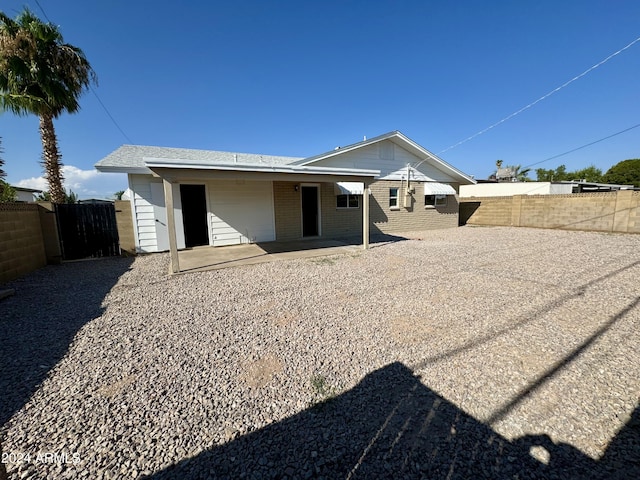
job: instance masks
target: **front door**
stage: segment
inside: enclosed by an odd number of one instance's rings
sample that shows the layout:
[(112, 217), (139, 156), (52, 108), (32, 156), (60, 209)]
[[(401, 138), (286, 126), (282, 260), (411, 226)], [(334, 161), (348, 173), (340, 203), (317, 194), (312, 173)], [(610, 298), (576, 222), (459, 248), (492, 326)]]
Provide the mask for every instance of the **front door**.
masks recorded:
[(308, 186), (302, 185), (301, 190), (302, 216), (302, 233), (303, 237), (310, 237), (319, 236), (319, 217), (318, 186)]
[(209, 245), (207, 217), (206, 192), (205, 185), (195, 185), (181, 184), (180, 189), (185, 239), (185, 245), (187, 248), (196, 246)]

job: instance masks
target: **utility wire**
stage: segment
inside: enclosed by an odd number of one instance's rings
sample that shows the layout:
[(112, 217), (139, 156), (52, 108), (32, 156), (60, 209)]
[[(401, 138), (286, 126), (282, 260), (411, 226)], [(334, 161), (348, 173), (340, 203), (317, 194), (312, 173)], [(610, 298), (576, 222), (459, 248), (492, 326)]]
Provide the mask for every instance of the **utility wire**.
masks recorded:
[(599, 67), (611, 59), (629, 48), (640, 41), (640, 36), (630, 43), (607, 57), (578, 75), (529, 104), (486, 128), (454, 144), (438, 153), (441, 154), (456, 147), (465, 143), (505, 122), (528, 109), (562, 89), (577, 80)]
[(528, 165), (522, 168), (529, 168), (536, 165), (549, 161), (574, 152), (598, 143), (621, 134), (636, 128), (640, 127), (640, 123), (620, 131), (597, 140), (565, 152)]
[[(102, 101), (93, 87), (89, 86), (99, 103), (104, 110), (107, 115), (116, 127), (129, 143), (132, 144), (134, 143), (118, 124), (118, 123), (109, 111), (106, 106)], [(48, 16), (38, 0), (34, 0), (35, 2), (42, 12), (43, 15), (49, 23), (53, 23)]]

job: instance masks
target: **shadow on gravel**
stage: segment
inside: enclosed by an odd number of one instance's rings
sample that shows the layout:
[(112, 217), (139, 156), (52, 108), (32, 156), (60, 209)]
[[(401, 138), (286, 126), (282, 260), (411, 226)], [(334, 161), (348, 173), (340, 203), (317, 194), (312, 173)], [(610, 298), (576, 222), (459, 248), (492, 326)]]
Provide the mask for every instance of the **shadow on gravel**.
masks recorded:
[(0, 349), (0, 429), (27, 402), (50, 371), (65, 354), (76, 333), (88, 322), (100, 316), (103, 312), (102, 303), (104, 298), (118, 280), (131, 266), (133, 258), (111, 257), (99, 260), (72, 262), (56, 266), (48, 266), (6, 285), (16, 291), (15, 295), (0, 302), (0, 330), (2, 334), (2, 345)]
[[(146, 478), (161, 479), (248, 478), (296, 479), (309, 478), (343, 479), (398, 478), (455, 479), (484, 478), (499, 479), (532, 478), (592, 479), (601, 478), (638, 478), (638, 408), (631, 421), (612, 443), (602, 461), (594, 461), (570, 445), (554, 443), (547, 435), (523, 437), (512, 442), (502, 437), (485, 424), (473, 418), (422, 384), (409, 368), (400, 363), (393, 363), (370, 374), (352, 390), (282, 421), (238, 438), (227, 444), (211, 449)], [(536, 451), (542, 460), (534, 458)]]

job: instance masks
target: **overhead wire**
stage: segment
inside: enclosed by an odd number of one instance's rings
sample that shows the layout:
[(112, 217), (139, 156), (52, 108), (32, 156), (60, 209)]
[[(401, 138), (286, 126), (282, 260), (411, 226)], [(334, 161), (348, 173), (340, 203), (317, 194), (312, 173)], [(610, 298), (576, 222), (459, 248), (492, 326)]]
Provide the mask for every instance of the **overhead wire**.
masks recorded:
[(582, 145), (578, 147), (562, 153), (549, 157), (545, 159), (528, 165), (522, 168), (528, 168), (563, 156), (574, 152), (598, 143), (634, 129), (640, 127), (640, 123), (632, 126), (612, 134), (592, 142)]
[[(108, 109), (99, 96), (93, 87), (90, 84), (89, 87), (92, 92), (107, 115), (115, 126), (129, 143), (132, 144), (134, 143), (130, 138), (124, 131), (120, 126)], [(53, 23), (43, 8), (38, 0), (34, 0), (37, 5), (45, 18), (49, 23), (53, 24)]]
[(495, 123), (484, 129), (479, 131), (472, 135), (454, 144), (438, 153), (441, 154), (467, 142), (477, 137), (498, 126), (523, 112), (549, 97), (602, 65), (640, 41), (640, 36), (622, 48), (611, 54), (604, 59), (597, 63), (578, 75), (534, 101)]

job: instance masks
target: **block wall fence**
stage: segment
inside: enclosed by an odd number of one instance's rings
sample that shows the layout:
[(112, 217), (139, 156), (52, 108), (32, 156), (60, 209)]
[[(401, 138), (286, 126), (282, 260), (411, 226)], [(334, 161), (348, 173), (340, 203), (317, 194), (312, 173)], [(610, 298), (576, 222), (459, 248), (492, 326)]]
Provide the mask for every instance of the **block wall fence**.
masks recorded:
[(621, 190), (613, 192), (549, 195), (520, 195), (505, 197), (468, 197), (460, 199), (460, 224), (479, 225), (510, 226), (557, 229), (631, 233), (640, 233), (640, 191)]

